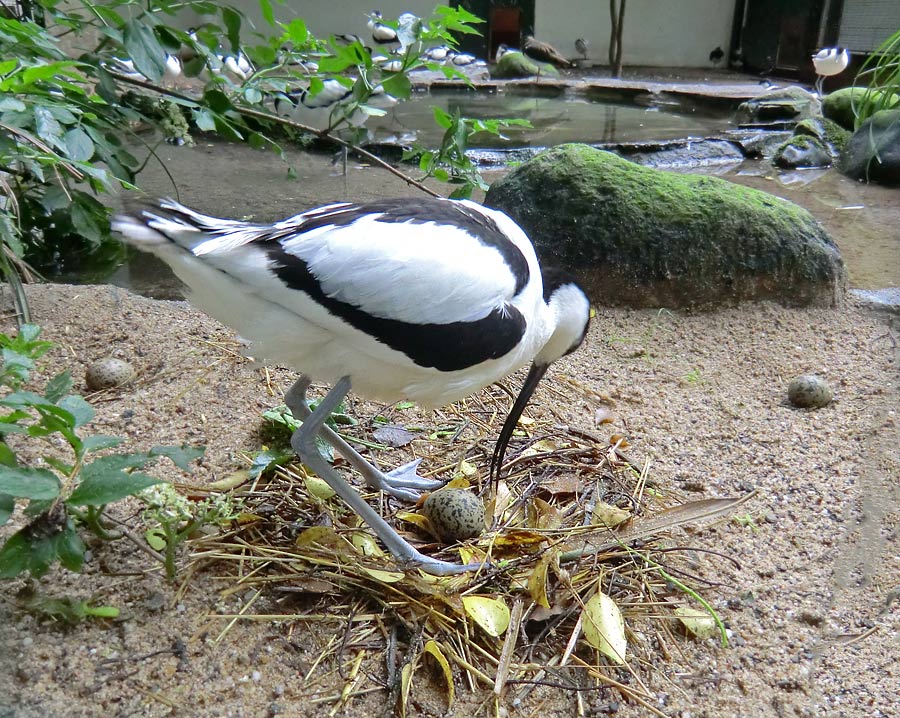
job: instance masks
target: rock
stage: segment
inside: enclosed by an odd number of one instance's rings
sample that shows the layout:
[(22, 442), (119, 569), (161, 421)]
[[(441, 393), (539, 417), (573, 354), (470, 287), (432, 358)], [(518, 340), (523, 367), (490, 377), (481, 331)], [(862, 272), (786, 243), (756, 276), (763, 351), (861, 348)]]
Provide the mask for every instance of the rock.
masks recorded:
[(582, 282), (593, 301), (605, 305), (644, 307), (686, 307), (731, 304), (744, 300), (774, 299), (790, 305), (836, 305), (842, 300), (846, 277), (841, 255), (820, 224), (804, 209), (766, 193), (712, 177), (682, 174), (642, 167), (612, 154), (581, 144), (565, 144), (543, 152), (491, 185), (484, 204), (507, 212), (530, 236), (542, 261), (574, 273)]
[(887, 109), (900, 106), (900, 98), (896, 95), (886, 98), (884, 93), (863, 87), (846, 87), (829, 94), (822, 100), (822, 113), (824, 117), (835, 122), (845, 129), (851, 131), (855, 130), (856, 114), (864, 119), (879, 109)]
[(549, 76), (558, 77), (558, 70), (552, 65), (537, 62), (525, 56), (521, 51), (510, 51), (503, 54), (496, 66), (491, 70), (491, 77), (495, 79), (511, 79), (538, 76)]
[(738, 124), (759, 123), (774, 123), (786, 121), (796, 121), (821, 115), (821, 103), (815, 95), (799, 87), (787, 87), (767, 92), (740, 104), (737, 110), (735, 120)]
[(841, 156), (840, 169), (843, 174), (855, 179), (877, 182), (886, 185), (900, 185), (900, 109), (878, 111), (863, 123), (850, 139), (844, 152)]
[(836, 122), (823, 117), (802, 120), (794, 129), (794, 136), (809, 136), (817, 139), (826, 146), (833, 157), (837, 157), (845, 148), (852, 134)]
[(451, 543), (479, 536), (484, 530), (485, 511), (482, 501), (470, 491), (456, 488), (445, 488), (430, 494), (423, 503), (422, 512), (429, 520), (438, 537), (445, 542)]
[(832, 389), (824, 379), (815, 375), (800, 375), (791, 381), (788, 388), (788, 399), (792, 405), (802, 408), (820, 408), (830, 403), (833, 397)]
[(772, 161), (776, 165), (783, 168), (809, 168), (830, 167), (832, 163), (832, 155), (819, 139), (805, 135), (795, 135), (777, 149)]
[(85, 374), (85, 382), (89, 391), (98, 391), (118, 386), (127, 382), (134, 378), (135, 372), (131, 364), (123, 360), (111, 357), (107, 357), (96, 361), (87, 367)]

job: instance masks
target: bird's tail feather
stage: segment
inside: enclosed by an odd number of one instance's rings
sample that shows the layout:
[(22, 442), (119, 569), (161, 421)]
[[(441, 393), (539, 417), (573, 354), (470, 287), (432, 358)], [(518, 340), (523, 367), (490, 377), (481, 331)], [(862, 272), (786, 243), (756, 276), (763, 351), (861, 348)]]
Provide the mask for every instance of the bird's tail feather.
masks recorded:
[(126, 201), (122, 210), (113, 217), (111, 224), (112, 230), (121, 235), (125, 242), (153, 251), (153, 246), (174, 244), (197, 255), (199, 246), (224, 235), (244, 232), (252, 226), (245, 222), (218, 218), (199, 213), (169, 198), (153, 201)]

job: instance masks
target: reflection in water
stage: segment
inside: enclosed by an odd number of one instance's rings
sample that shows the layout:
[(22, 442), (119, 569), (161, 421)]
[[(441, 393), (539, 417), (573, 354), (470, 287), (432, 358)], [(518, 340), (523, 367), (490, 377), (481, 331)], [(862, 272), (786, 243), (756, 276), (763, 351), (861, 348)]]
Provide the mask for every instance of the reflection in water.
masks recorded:
[(514, 118), (527, 119), (532, 128), (509, 127), (503, 131), (503, 139), (488, 135), (474, 137), (470, 146), (503, 149), (538, 146), (543, 147), (576, 141), (606, 142), (666, 140), (715, 134), (731, 126), (729, 111), (705, 113), (693, 108), (686, 112), (661, 111), (658, 107), (606, 101), (591, 101), (581, 97), (539, 97), (508, 92), (498, 93), (447, 91), (414, 95), (411, 101), (399, 104), (384, 116), (372, 118), (368, 124), (373, 142), (414, 141), (422, 146), (434, 147), (440, 144), (443, 131), (432, 119), (435, 105), (450, 114), (458, 112), (465, 117), (483, 120)]

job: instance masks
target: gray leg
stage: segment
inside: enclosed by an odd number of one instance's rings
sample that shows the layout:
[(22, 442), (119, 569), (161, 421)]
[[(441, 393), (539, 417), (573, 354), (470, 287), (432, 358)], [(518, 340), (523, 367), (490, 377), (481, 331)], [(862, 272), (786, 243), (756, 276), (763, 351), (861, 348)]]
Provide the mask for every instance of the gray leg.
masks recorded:
[(429, 557), (419, 552), (403, 538), (348, 484), (338, 474), (320, 454), (315, 442), (316, 437), (325, 428), (324, 423), (350, 390), (351, 383), (349, 377), (343, 377), (333, 388), (291, 438), (291, 445), (303, 462), (330, 486), (376, 533), (402, 568), (418, 567), (433, 575), (450, 575), (480, 568), (480, 564), (468, 565), (454, 564)]
[[(319, 431), (319, 436), (324, 439), (360, 473), (369, 487), (386, 493), (397, 498), (413, 503), (419, 500), (422, 491), (433, 491), (443, 486), (445, 482), (417, 476), (416, 469), (421, 460), (416, 460), (387, 473), (382, 472), (368, 462), (334, 431), (324, 424)], [(300, 377), (285, 395), (285, 403), (295, 418), (305, 422), (312, 413), (306, 401), (306, 393), (311, 381), (306, 375)]]

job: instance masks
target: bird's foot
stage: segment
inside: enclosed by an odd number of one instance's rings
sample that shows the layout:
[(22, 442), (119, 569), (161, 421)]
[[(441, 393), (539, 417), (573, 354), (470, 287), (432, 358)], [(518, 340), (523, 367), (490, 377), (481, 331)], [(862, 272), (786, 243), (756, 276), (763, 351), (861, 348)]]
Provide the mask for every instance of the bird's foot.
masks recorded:
[(409, 546), (409, 550), (400, 555), (395, 554), (394, 557), (398, 564), (403, 570), (420, 569), (426, 573), (436, 576), (445, 576), (456, 575), (489, 567), (489, 563), (458, 564), (437, 559), (426, 555)]
[(379, 472), (367, 478), (367, 482), (372, 488), (376, 488), (397, 498), (414, 503), (418, 501), (423, 492), (434, 491), (444, 486), (446, 482), (419, 476), (416, 470), (422, 459), (417, 459), (385, 473)]

